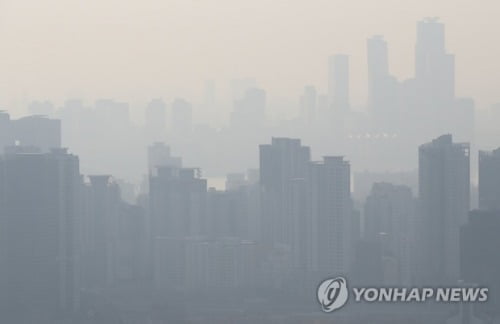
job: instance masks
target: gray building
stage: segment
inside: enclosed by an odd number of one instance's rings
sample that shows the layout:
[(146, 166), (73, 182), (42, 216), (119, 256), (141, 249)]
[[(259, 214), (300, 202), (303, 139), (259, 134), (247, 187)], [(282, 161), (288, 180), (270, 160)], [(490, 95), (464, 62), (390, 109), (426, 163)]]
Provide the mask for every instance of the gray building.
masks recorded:
[(399, 93), (400, 91), (398, 82), (389, 72), (389, 66), (387, 42), (379, 35), (375, 35), (367, 40), (367, 54), (368, 76), (368, 107), (373, 112), (376, 122), (385, 129), (395, 123), (395, 118), (399, 117), (396, 113), (402, 109), (399, 105)]
[(305, 179), (310, 158), (310, 148), (302, 145), (300, 139), (280, 138), (272, 138), (272, 144), (260, 145), (260, 177), (261, 195), (263, 241), (272, 246), (277, 243), (291, 245), (293, 241), (295, 233), (295, 225), (292, 218), (294, 205), (293, 204), (295, 185), (298, 179)]
[(181, 138), (188, 135), (192, 132), (192, 104), (185, 100), (180, 98), (178, 98), (173, 101), (171, 108), (171, 126), (173, 135)]
[(443, 23), (438, 22), (438, 18), (425, 18), (417, 23), (417, 40), (415, 50), (415, 77), (417, 85), (417, 93), (422, 103), (430, 110), (451, 108), (455, 95), (454, 83), (455, 79), (454, 64), (454, 55), (447, 53), (445, 46), (445, 27)]
[(500, 296), (500, 281), (498, 274), (500, 271), (500, 257), (498, 253), (498, 247), (500, 244), (500, 237), (498, 234), (500, 230), (500, 213), (495, 211), (472, 210), (469, 215), (468, 222), (461, 227), (460, 238), (461, 264), (460, 263), (461, 277), (459, 277), (467, 283), (489, 288), (489, 295), (488, 302), (475, 305), (477, 314), (487, 314), (496, 318), (499, 314)]
[(330, 57), (329, 61), (328, 84), (328, 94), (330, 106), (335, 112), (345, 112), (350, 109), (349, 92), (349, 56), (344, 54), (337, 54)]
[(364, 239), (370, 242), (380, 245), (381, 251), (382, 262), (384, 273), (384, 283), (391, 284), (410, 285), (413, 274), (412, 260), (414, 244), (414, 239), (416, 202), (413, 197), (411, 189), (407, 186), (395, 185), (388, 183), (375, 183), (372, 188), (371, 193), (367, 198), (364, 207)]
[(160, 236), (169, 236), (180, 237), (200, 235), (206, 233), (206, 213), (207, 183), (206, 179), (200, 178), (199, 169), (170, 167), (159, 167), (156, 173), (150, 176), (150, 186), (149, 209), (150, 213), (151, 229), (153, 237)]
[(309, 269), (318, 279), (337, 274), (345, 274), (349, 272), (352, 260), (353, 250), (352, 223), (353, 209), (350, 192), (350, 164), (343, 157), (335, 156), (327, 156), (320, 162), (313, 162), (309, 164), (308, 184), (308, 200), (310, 219), (310, 233), (307, 238), (310, 243), (308, 254), (312, 255), (308, 261)]
[(156, 168), (161, 167), (173, 167), (182, 168), (182, 157), (175, 157), (171, 155), (171, 150), (169, 146), (162, 142), (156, 142), (148, 147), (148, 167), (149, 173), (154, 172)]
[(80, 269), (79, 254), (79, 238), (81, 177), (79, 171), (79, 161), (77, 157), (67, 153), (65, 149), (55, 149), (48, 153), (17, 153), (13, 150), (0, 159), (0, 295), (2, 299), (0, 313), (6, 322), (22, 321), (42, 323), (49, 322), (61, 314), (76, 311), (79, 306), (79, 273)]
[(419, 203), (420, 221), (418, 234), (421, 260), (418, 264), (423, 268), (419, 270), (424, 281), (438, 282), (442, 284), (448, 282), (455, 282), (459, 277), (459, 227), (465, 223), (470, 207), (470, 153), (469, 144), (459, 143), (454, 143), (451, 135), (444, 135), (419, 147)]
[(311, 126), (315, 123), (317, 116), (318, 118), (317, 99), (318, 97), (317, 92), (314, 86), (306, 86), (303, 93), (300, 98), (300, 116), (303, 122)]
[(492, 151), (479, 151), (479, 182), (478, 186), (479, 194), (479, 209), (484, 210), (500, 210), (500, 147)]
[(118, 258), (119, 240), (119, 221), (121, 201), (119, 188), (110, 175), (93, 175), (88, 177), (90, 181), (84, 188), (85, 196), (84, 212), (82, 219), (82, 238), (83, 282), (88, 289), (99, 289), (111, 286), (116, 282)]
[(18, 119), (10, 119), (10, 115), (4, 112), (0, 112), (0, 153), (4, 151), (6, 147), (16, 145), (25, 147), (30, 146), (39, 148), (41, 152), (50, 152), (51, 149), (61, 147), (61, 121), (56, 119), (51, 119), (41, 115), (34, 115), (25, 117)]

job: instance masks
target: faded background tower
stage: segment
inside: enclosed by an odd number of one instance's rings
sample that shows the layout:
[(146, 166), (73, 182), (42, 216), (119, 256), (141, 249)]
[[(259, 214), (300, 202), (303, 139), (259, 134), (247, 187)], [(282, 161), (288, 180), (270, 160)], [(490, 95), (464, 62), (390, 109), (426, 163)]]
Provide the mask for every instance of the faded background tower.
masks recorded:
[(335, 113), (345, 113), (350, 109), (349, 94), (349, 56), (344, 54), (337, 54), (330, 57), (329, 61), (328, 84), (328, 93), (330, 105)]
[(455, 95), (455, 86), (454, 55), (447, 53), (445, 47), (445, 25), (439, 22), (437, 17), (426, 18), (417, 23), (417, 40), (415, 50), (415, 76), (417, 84), (417, 94), (424, 106), (432, 111), (439, 109), (443, 110), (452, 106)]

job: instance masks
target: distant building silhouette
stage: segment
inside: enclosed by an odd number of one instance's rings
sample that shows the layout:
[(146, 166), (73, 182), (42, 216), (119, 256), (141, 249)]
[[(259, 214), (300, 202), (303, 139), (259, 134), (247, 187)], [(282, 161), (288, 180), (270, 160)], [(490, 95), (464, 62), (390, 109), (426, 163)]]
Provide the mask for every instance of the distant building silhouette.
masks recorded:
[(160, 99), (154, 99), (147, 105), (145, 113), (145, 128), (146, 132), (147, 140), (151, 142), (154, 141), (159, 141), (163, 140), (166, 136), (166, 104)]
[(124, 102), (119, 102), (112, 99), (100, 99), (95, 101), (95, 112), (98, 119), (103, 120), (108, 120), (113, 121), (113, 126), (117, 126), (122, 127), (127, 126), (130, 122), (130, 108), (128, 103)]
[(217, 89), (216, 84), (214, 80), (205, 80), (205, 86), (203, 96), (203, 112), (205, 117), (205, 121), (206, 121), (212, 124), (219, 119), (221, 113), (217, 104)]
[(303, 121), (309, 125), (312, 125), (316, 120), (318, 111), (317, 106), (317, 95), (315, 87), (311, 86), (306, 86), (302, 95), (300, 98), (300, 116)]
[(392, 117), (397, 109), (401, 109), (398, 105), (397, 99), (399, 90), (397, 86), (398, 82), (389, 73), (389, 65), (387, 43), (380, 34), (367, 39), (368, 85), (368, 107), (376, 117), (375, 121), (379, 123), (384, 119), (388, 119), (390, 123), (395, 123)]
[(249, 78), (243, 78), (235, 79), (231, 80), (230, 84), (231, 92), (231, 98), (233, 102), (240, 100), (244, 97), (246, 93), (249, 89), (256, 88), (258, 87), (256, 80), (253, 78), (247, 77)]
[(349, 55), (337, 54), (330, 57), (329, 62), (328, 85), (328, 94), (331, 106), (334, 112), (340, 113), (348, 111), (350, 109), (349, 92)]
[(387, 44), (382, 36), (377, 35), (367, 40), (367, 48), (369, 97), (369, 105), (374, 109), (380, 109), (384, 104), (384, 100), (387, 95), (387, 84), (389, 76), (389, 68)]
[(263, 126), (265, 120), (266, 108), (266, 93), (263, 89), (257, 88), (251, 88), (246, 90), (242, 98), (234, 102), (234, 109), (231, 115), (231, 125), (237, 129), (245, 129), (258, 127), (259, 128)]
[(452, 106), (455, 94), (454, 85), (455, 80), (454, 61), (454, 55), (448, 54), (445, 48), (445, 29), (444, 24), (440, 23), (437, 18), (425, 18), (417, 23), (417, 40), (415, 50), (415, 76), (417, 84), (417, 93), (419, 98), (426, 108), (432, 111), (438, 109), (445, 109)]
[(173, 101), (172, 105), (171, 120), (171, 127), (173, 132), (175, 136), (179, 136), (181, 137), (186, 136), (190, 134), (192, 130), (192, 105), (187, 101), (183, 99), (178, 98)]
[(152, 145), (148, 147), (148, 169), (150, 174), (155, 171), (156, 168), (161, 167), (175, 167), (179, 168), (182, 167), (182, 157), (175, 157), (171, 155), (170, 147), (161, 142), (157, 142)]

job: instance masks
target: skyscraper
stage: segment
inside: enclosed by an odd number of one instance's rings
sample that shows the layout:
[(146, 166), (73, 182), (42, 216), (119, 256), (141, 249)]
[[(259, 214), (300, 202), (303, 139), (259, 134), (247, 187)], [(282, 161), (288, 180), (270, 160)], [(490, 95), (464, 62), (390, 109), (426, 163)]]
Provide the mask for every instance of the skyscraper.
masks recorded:
[(490, 152), (486, 151), (479, 151), (479, 209), (483, 210), (498, 211), (500, 210), (500, 147)]
[(426, 18), (417, 23), (417, 40), (415, 50), (415, 77), (416, 81), (418, 98), (425, 107), (430, 110), (451, 108), (455, 96), (454, 83), (454, 55), (448, 54), (445, 48), (445, 28), (444, 24), (438, 22), (438, 17)]
[(220, 117), (221, 112), (218, 105), (216, 91), (217, 93), (217, 88), (215, 80), (206, 80), (204, 86), (203, 105), (203, 110), (204, 120), (212, 124), (217, 123)]
[(308, 194), (310, 214), (308, 241), (308, 250), (311, 255), (310, 262), (310, 270), (318, 280), (333, 273), (344, 274), (350, 270), (351, 260), (353, 252), (352, 229), (352, 203), (350, 193), (350, 163), (339, 156), (325, 156), (321, 162), (313, 162), (309, 164), (308, 179)]
[(383, 118), (388, 118), (389, 116), (385, 112), (393, 112), (395, 103), (395, 99), (397, 95), (395, 86), (397, 82), (389, 73), (388, 52), (387, 43), (383, 38), (383, 36), (377, 35), (367, 39), (367, 52), (368, 74), (369, 108), (376, 114), (383, 114)]
[(294, 182), (298, 179), (305, 179), (310, 158), (310, 150), (308, 146), (302, 146), (300, 139), (280, 138), (272, 138), (272, 144), (260, 145), (260, 182), (262, 194), (262, 213), (263, 238), (265, 242), (271, 245), (278, 243), (292, 245), (295, 231), (295, 223), (292, 217)]
[[(17, 316), (35, 316), (29, 322), (40, 322), (54, 320), (53, 315), (77, 310), (79, 306), (79, 241), (81, 177), (79, 171), (79, 162), (76, 156), (67, 153), (65, 149), (55, 149), (48, 153), (17, 153), (13, 151), (0, 159), (0, 188), (0, 264), (1, 280), (0, 294), (3, 300), (0, 313), (4, 322), (16, 322)], [(9, 311), (13, 317), (9, 321)]]
[(174, 135), (179, 136), (184, 136), (189, 134), (192, 130), (192, 105), (187, 101), (183, 99), (178, 98), (173, 101), (172, 106), (171, 126), (173, 131)]
[(156, 289), (184, 289), (185, 285), (186, 271), (186, 246), (191, 241), (190, 236), (197, 242), (197, 238), (206, 234), (206, 226), (207, 180), (199, 178), (199, 170), (195, 169), (180, 168), (163, 166), (158, 168), (154, 175), (150, 175), (149, 206), (150, 228), (149, 233), (153, 250), (153, 271)]
[(420, 228), (418, 232), (419, 244), (422, 248), (420, 261), (422, 279), (426, 281), (445, 283), (456, 281), (459, 277), (459, 227), (465, 223), (470, 206), (470, 167), (469, 144), (453, 143), (451, 135), (444, 135), (419, 147), (419, 192)]
[(314, 86), (305, 86), (303, 94), (300, 98), (300, 116), (302, 120), (310, 125), (314, 123), (317, 117), (318, 112), (317, 105), (317, 94), (316, 90)]
[(93, 175), (89, 177), (90, 183), (85, 186), (85, 203), (82, 221), (82, 258), (84, 266), (82, 273), (86, 289), (98, 289), (104, 287), (108, 287), (115, 283), (117, 275), (118, 257), (118, 247), (119, 222), (121, 202), (119, 188), (110, 175)]
[(337, 54), (330, 57), (329, 62), (328, 85), (328, 95), (331, 108), (336, 112), (345, 112), (350, 109), (349, 96), (349, 55)]

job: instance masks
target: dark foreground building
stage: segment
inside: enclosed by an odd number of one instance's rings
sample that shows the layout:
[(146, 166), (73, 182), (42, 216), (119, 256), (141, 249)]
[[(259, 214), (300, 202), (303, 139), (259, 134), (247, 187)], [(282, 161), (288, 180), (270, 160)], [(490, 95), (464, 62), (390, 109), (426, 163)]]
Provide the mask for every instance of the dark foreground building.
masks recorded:
[(0, 318), (0, 323), (51, 323), (57, 318), (63, 317), (77, 310), (79, 304), (78, 255), (78, 237), (77, 232), (79, 217), (79, 192), (81, 185), (78, 158), (62, 149), (55, 149), (48, 153), (21, 153), (11, 152), (0, 158)]

